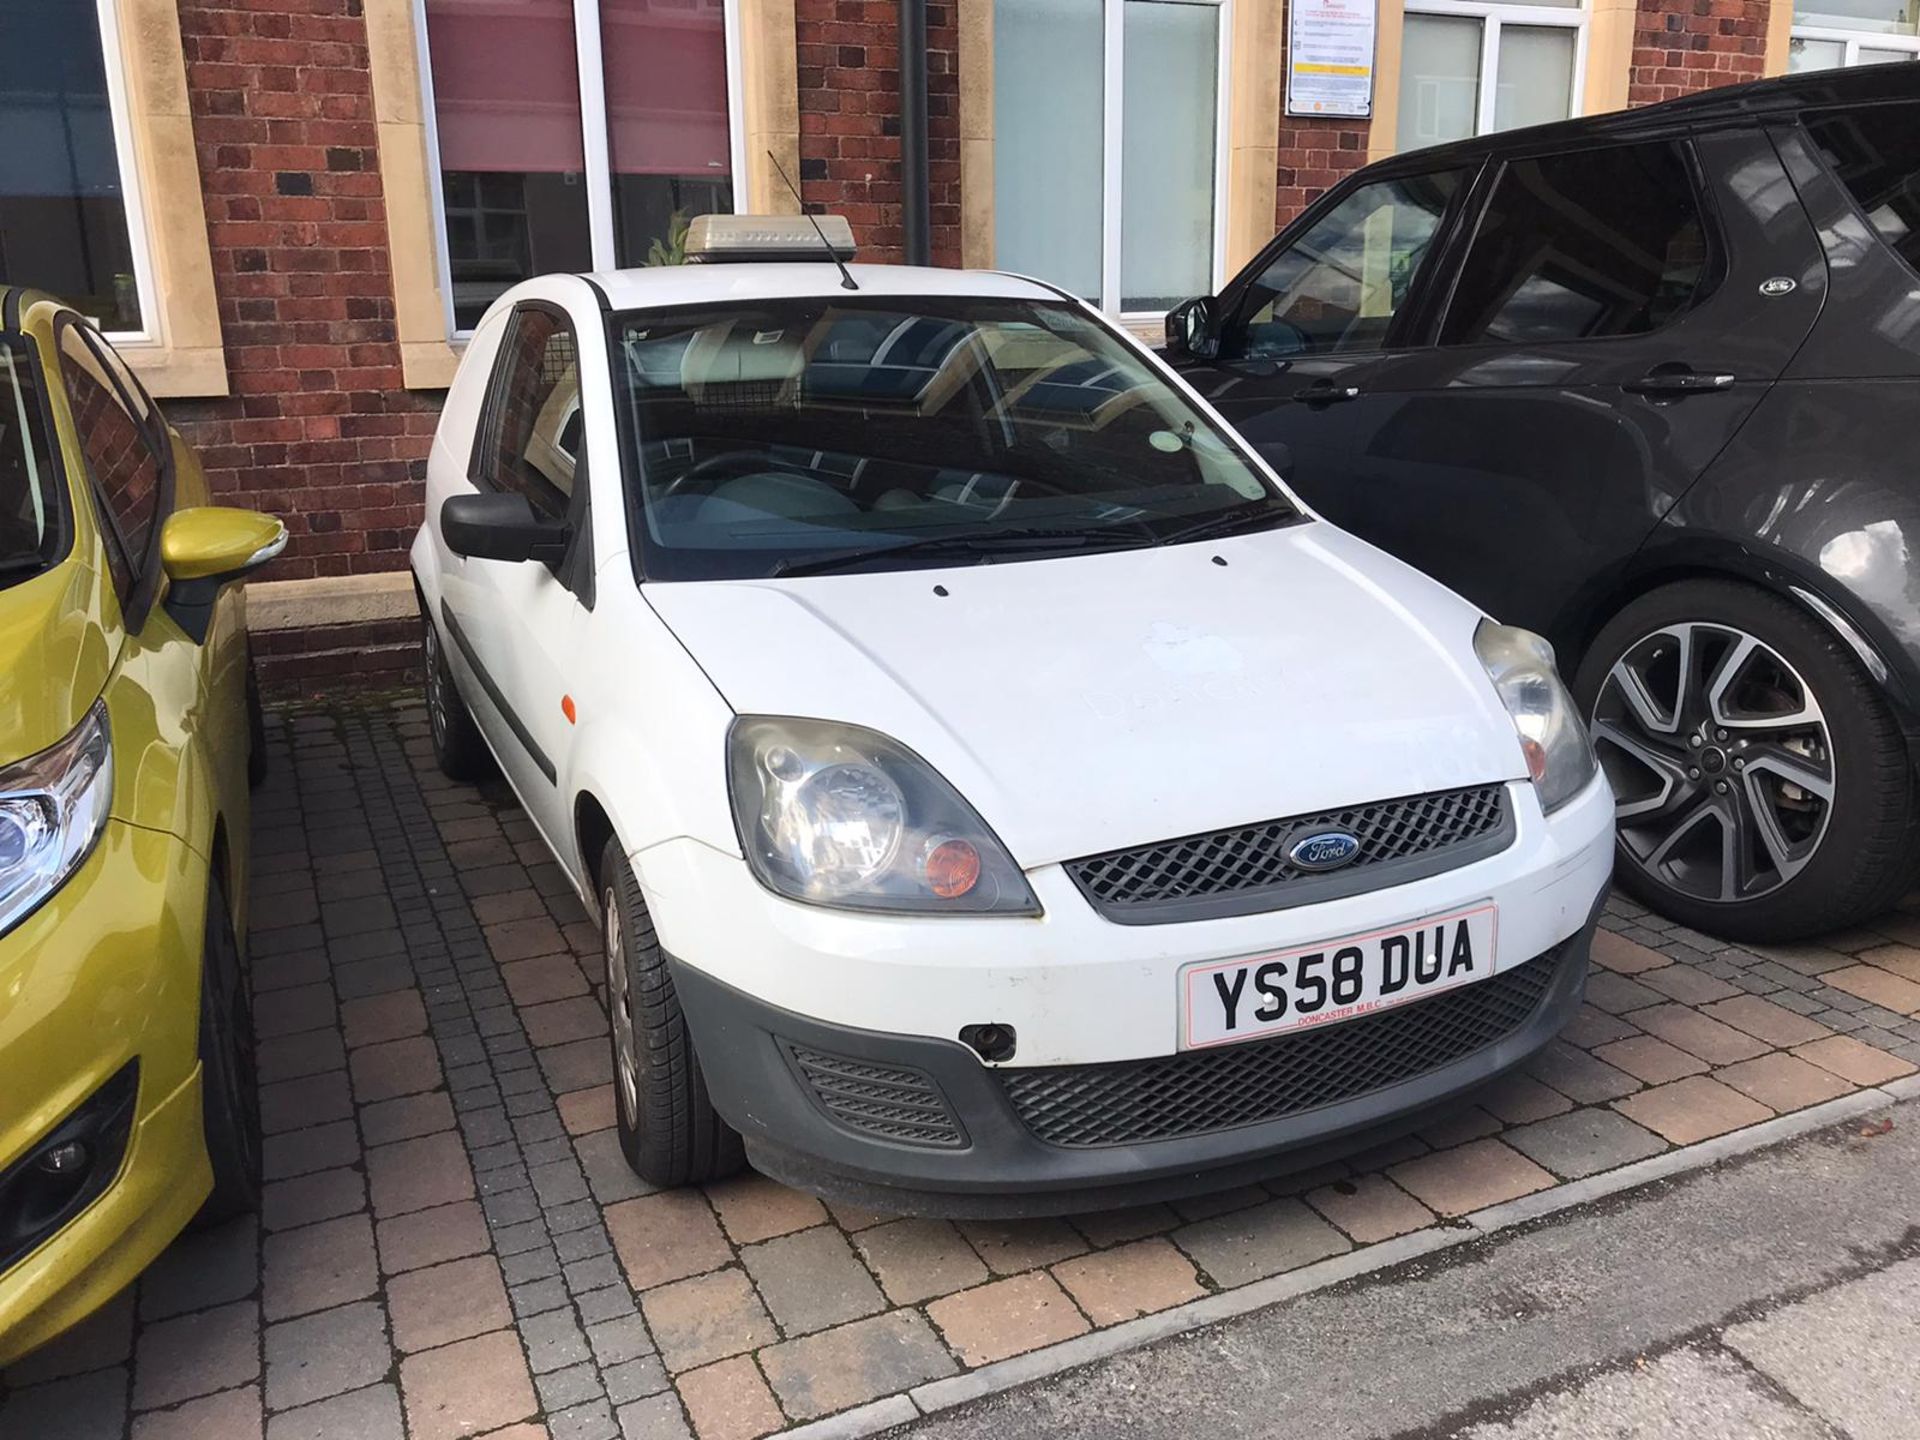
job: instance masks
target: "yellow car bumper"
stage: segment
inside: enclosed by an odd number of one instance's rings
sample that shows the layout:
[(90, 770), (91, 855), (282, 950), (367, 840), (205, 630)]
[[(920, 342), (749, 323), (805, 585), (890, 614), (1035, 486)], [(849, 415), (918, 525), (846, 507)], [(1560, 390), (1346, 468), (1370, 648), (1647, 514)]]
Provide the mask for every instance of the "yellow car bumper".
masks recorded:
[(110, 820), (89, 860), (46, 903), (0, 942), (0, 1178), (35, 1160), (49, 1137), (131, 1062), (138, 1061), (138, 1092), (123, 1155), (111, 1180), (77, 1214), (63, 1219), (0, 1273), (0, 1368), (77, 1323), (125, 1286), (185, 1227), (212, 1188), (203, 1134), (197, 1049), (199, 994), (208, 876), (207, 861), (175, 837)]

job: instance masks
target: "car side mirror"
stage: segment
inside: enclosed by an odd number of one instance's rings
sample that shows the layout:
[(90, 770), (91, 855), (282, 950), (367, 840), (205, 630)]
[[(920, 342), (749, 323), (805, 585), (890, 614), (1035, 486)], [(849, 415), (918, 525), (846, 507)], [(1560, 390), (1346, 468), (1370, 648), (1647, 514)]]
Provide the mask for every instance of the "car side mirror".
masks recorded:
[(1170, 356), (1212, 359), (1218, 352), (1219, 345), (1215, 317), (1215, 302), (1210, 296), (1185, 300), (1168, 312), (1165, 321), (1166, 351)]
[(519, 563), (534, 560), (554, 568), (564, 560), (571, 537), (571, 528), (565, 521), (537, 515), (526, 496), (508, 492), (485, 492), (452, 496), (443, 503), (440, 516), (442, 537), (450, 550), (461, 557)]
[(284, 550), (289, 532), (280, 520), (264, 513), (222, 506), (196, 506), (177, 511), (166, 520), (161, 533), (161, 566), (169, 581), (164, 609), (196, 644), (204, 642), (211, 623), (214, 603), (222, 589), (262, 568)]

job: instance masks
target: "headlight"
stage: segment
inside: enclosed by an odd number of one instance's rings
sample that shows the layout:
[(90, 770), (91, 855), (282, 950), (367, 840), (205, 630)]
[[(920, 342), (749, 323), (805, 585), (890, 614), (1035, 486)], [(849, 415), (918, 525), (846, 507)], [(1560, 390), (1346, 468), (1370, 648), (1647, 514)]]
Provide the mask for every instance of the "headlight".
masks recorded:
[(1549, 814), (1581, 792), (1594, 776), (1597, 766), (1591, 742), (1569, 695), (1556, 672), (1553, 648), (1545, 639), (1532, 632), (1483, 620), (1476, 632), (1473, 644), (1518, 732), (1521, 748), (1543, 809)]
[(1018, 866), (972, 808), (922, 759), (894, 741), (864, 728), (817, 720), (743, 717), (731, 729), (729, 762), (732, 800), (744, 854), (756, 877), (773, 892), (801, 901), (849, 909), (935, 913), (1038, 914), (1040, 907)]
[(98, 702), (74, 731), (46, 751), (0, 770), (0, 934), (12, 928), (55, 890), (87, 858), (107, 819), (112, 793), (112, 760), (105, 701)]

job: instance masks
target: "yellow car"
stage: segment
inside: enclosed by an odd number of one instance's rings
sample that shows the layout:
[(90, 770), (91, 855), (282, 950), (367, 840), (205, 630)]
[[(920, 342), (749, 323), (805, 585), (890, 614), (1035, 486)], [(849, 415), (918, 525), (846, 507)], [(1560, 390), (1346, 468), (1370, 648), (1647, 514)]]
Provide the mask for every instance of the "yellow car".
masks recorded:
[(250, 768), (259, 761), (258, 703), (252, 692), (240, 578), (276, 556), (287, 540), (280, 520), (214, 505), (196, 459), (86, 317), (36, 292), (0, 288), (0, 1368), (47, 1341), (117, 1293), (197, 1215), (232, 1215), (257, 1203), (260, 1133), (244, 956)]

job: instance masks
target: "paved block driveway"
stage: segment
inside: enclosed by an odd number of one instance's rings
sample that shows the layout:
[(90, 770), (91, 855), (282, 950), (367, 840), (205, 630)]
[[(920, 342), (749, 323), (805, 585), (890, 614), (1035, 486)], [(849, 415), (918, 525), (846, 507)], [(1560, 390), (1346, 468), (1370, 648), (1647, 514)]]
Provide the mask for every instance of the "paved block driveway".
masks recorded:
[(1218, 1292), (1910, 1074), (1920, 1052), (1920, 905), (1816, 947), (1731, 949), (1614, 901), (1585, 1008), (1562, 1043), (1419, 1136), (1333, 1169), (1170, 1206), (1032, 1223), (951, 1225), (830, 1207), (752, 1176), (702, 1190), (650, 1194), (626, 1169), (614, 1143), (598, 932), (502, 787), (457, 787), (433, 770), (420, 711), (407, 705), (284, 713), (272, 719), (273, 777), (259, 798), (252, 942), (270, 1181), (261, 1218), (181, 1241), (97, 1320), (9, 1372), (0, 1391), (0, 1436), (148, 1440), (446, 1440), (446, 1436), (750, 1438)]

